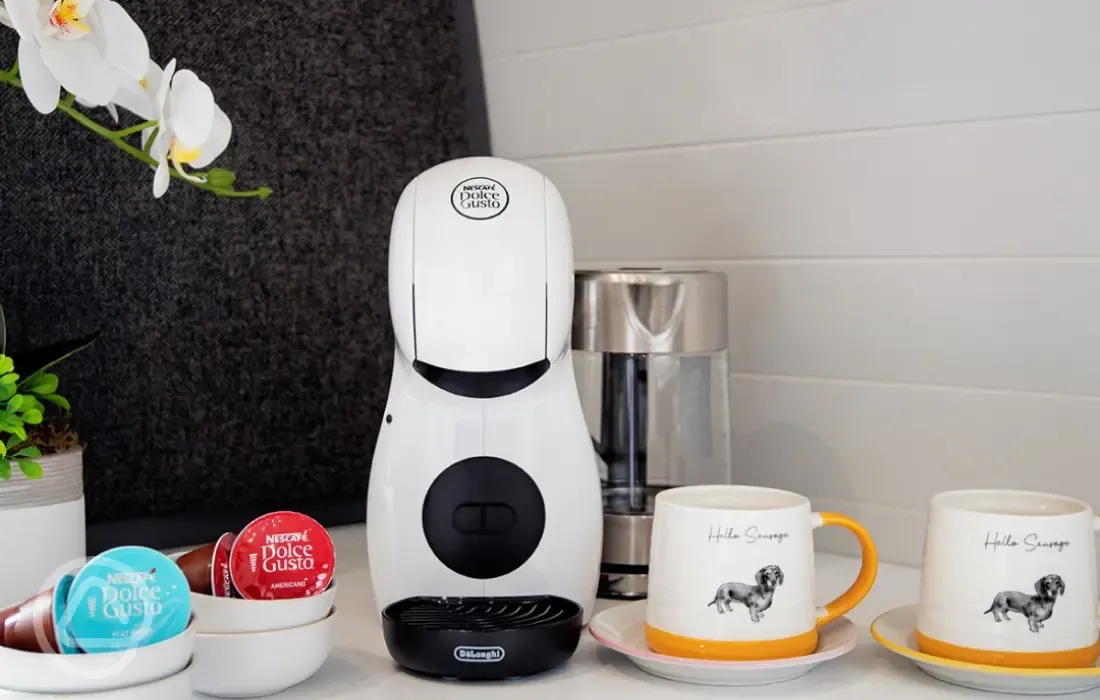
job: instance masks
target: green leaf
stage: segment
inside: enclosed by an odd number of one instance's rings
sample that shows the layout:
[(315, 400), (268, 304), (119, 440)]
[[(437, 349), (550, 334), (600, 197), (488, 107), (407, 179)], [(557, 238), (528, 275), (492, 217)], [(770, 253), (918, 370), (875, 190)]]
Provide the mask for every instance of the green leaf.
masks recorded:
[(29, 460), (20, 459), (16, 461), (20, 469), (26, 478), (34, 480), (41, 479), (43, 475), (43, 469), (39, 463)]
[(41, 411), (35, 410), (30, 410), (23, 413), (21, 417), (24, 423), (31, 425), (37, 425), (41, 423), (43, 419), (43, 415)]
[(12, 415), (13, 416), (0, 415), (0, 430), (10, 433), (18, 437), (21, 442), (27, 439), (27, 435), (23, 426), (23, 422), (19, 417)]
[(49, 394), (49, 395), (40, 396), (42, 400), (55, 404), (65, 410), (71, 410), (71, 406), (67, 399), (58, 394)]
[(97, 340), (101, 333), (97, 332), (83, 338), (59, 343), (48, 347), (17, 354), (14, 358), (16, 365), (27, 371), (32, 368), (31, 374), (21, 381), (19, 385), (21, 387), (35, 380), (40, 375), (50, 368), (76, 354), (89, 346)]
[(14, 367), (14, 361), (9, 357), (5, 355), (0, 355), (0, 374), (5, 374), (13, 371)]
[(19, 374), (12, 372), (6, 374), (0, 375), (0, 385), (14, 385), (19, 378)]
[(43, 456), (40, 449), (34, 446), (28, 446), (19, 450), (13, 454), (14, 457), (18, 457), (39, 458)]
[(0, 481), (6, 481), (10, 479), (11, 475), (11, 463), (8, 459), (0, 460)]
[(17, 390), (14, 384), (8, 384), (0, 383), (0, 402), (6, 402), (15, 395)]
[(236, 175), (232, 171), (221, 168), (213, 168), (206, 172), (207, 183), (215, 187), (222, 188), (228, 188), (232, 186), (236, 180)]
[(6, 444), (6, 448), (10, 450), (22, 441), (18, 436), (12, 436), (7, 440)]
[(58, 386), (58, 378), (55, 374), (47, 373), (35, 374), (26, 384), (25, 389), (29, 392), (40, 395), (56, 393)]
[(7, 446), (2, 442), (0, 442), (0, 458), (4, 458), (7, 454), (8, 450)]
[(36, 411), (43, 414), (45, 413), (45, 409), (43, 405), (36, 397), (29, 395), (23, 395), (23, 404), (20, 410), (23, 414), (29, 411)]
[(23, 406), (25, 399), (24, 395), (17, 394), (10, 397), (5, 413), (9, 415), (18, 412)]

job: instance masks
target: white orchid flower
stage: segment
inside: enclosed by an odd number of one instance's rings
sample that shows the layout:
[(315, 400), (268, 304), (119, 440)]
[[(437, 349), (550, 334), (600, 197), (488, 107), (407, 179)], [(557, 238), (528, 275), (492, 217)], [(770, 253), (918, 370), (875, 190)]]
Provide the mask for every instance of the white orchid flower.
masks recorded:
[[(149, 72), (155, 66), (150, 59), (148, 45), (143, 33), (119, 4), (113, 0), (95, 0), (93, 16), (104, 27), (104, 31), (95, 33), (92, 38), (111, 67), (116, 83), (116, 94), (105, 106), (115, 122), (119, 122), (118, 105), (146, 119), (152, 119), (154, 114), (153, 99), (146, 89)], [(77, 97), (77, 102), (88, 107), (99, 106)]]
[(14, 27), (13, 26), (9, 16), (3, 4), (4, 3), (0, 3), (0, 23), (10, 28)]
[(116, 94), (112, 101), (107, 107), (116, 122), (118, 121), (117, 111), (115, 105), (122, 107), (146, 120), (151, 120), (155, 118), (155, 88), (150, 89), (150, 76), (154, 67), (159, 74), (160, 68), (150, 61), (150, 72), (140, 80), (135, 80), (128, 75), (116, 72), (117, 86)]
[[(152, 80), (154, 74), (159, 75), (161, 70), (154, 62), (149, 61), (143, 79), (135, 80), (131, 75), (116, 68), (114, 74), (116, 81), (116, 93), (106, 108), (116, 124), (119, 122), (118, 107), (122, 107), (146, 120), (151, 120), (155, 118), (155, 98), (156, 88)], [(92, 107), (96, 106), (78, 98), (77, 102), (86, 107)]]
[(142, 143), (149, 145), (149, 154), (158, 164), (154, 180), (154, 197), (161, 198), (167, 190), (170, 182), (170, 167), (175, 169), (180, 176), (194, 182), (203, 182), (203, 178), (187, 172), (183, 166), (202, 169), (210, 165), (227, 147), (231, 137), (232, 127), (230, 120), (216, 104), (211, 89), (190, 70), (175, 71), (176, 62), (173, 58), (163, 71), (149, 71), (148, 87), (155, 92), (154, 109), (158, 124), (153, 142), (148, 144), (154, 129), (143, 130)]
[(144, 35), (122, 7), (112, 0), (46, 0), (7, 0), (6, 9), (9, 19), (20, 37), (18, 52), (21, 79), (28, 98), (39, 112), (46, 114), (56, 109), (62, 87), (89, 106), (106, 106), (117, 93), (116, 69), (137, 80), (143, 79), (148, 62), (148, 46)]

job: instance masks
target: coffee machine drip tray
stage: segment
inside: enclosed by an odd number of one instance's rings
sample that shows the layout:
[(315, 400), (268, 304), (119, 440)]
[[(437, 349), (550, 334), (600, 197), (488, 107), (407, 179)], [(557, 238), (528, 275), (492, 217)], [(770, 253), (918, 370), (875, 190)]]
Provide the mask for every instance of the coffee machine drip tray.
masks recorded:
[(459, 680), (498, 680), (526, 677), (552, 669), (570, 658), (578, 645), (583, 629), (582, 609), (578, 604), (557, 596), (535, 595), (531, 596), (490, 598), (478, 597), (416, 597), (403, 599), (388, 606), (382, 612), (384, 639), (392, 658), (406, 669), (424, 675)]

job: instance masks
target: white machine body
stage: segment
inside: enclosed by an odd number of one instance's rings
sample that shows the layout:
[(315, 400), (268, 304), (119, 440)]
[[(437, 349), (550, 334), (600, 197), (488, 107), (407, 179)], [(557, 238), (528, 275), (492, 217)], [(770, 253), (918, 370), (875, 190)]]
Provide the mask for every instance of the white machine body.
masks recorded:
[(375, 600), (379, 613), (389, 604), (408, 597), (495, 597), (556, 595), (581, 605), (587, 623), (595, 602), (602, 543), (602, 501), (598, 471), (575, 380), (569, 340), (573, 299), (573, 254), (568, 216), (559, 192), (541, 173), (520, 164), (495, 158), (466, 158), (445, 163), (421, 173), (403, 191), (393, 219), (389, 252), (389, 299), (396, 343), (390, 391), (370, 476), (367, 515), (368, 552)]

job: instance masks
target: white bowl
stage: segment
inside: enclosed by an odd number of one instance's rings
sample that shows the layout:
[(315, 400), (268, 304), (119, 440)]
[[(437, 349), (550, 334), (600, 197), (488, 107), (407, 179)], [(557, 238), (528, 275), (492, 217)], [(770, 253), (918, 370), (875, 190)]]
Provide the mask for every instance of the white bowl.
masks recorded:
[(138, 686), (174, 676), (186, 668), (191, 660), (196, 642), (195, 623), (194, 619), (183, 633), (163, 642), (130, 650), (104, 653), (67, 655), (25, 652), (0, 647), (0, 689), (30, 693), (91, 693)]
[(36, 694), (0, 689), (0, 700), (190, 700), (193, 696), (193, 670), (188, 668), (169, 677), (146, 684), (98, 692), (76, 694), (60, 693)]
[(201, 594), (191, 594), (192, 609), (196, 620), (197, 634), (235, 634), (274, 631), (305, 626), (325, 619), (331, 611), (336, 594), (337, 584), (335, 578), (328, 589), (320, 595), (304, 598), (277, 600), (248, 600), (233, 598), (222, 598)]
[(307, 625), (288, 629), (242, 634), (199, 634), (196, 638), (194, 666), (194, 690), (207, 695), (225, 698), (245, 698), (265, 696), (283, 691), (312, 677), (323, 665), (330, 651), (332, 633), (337, 610), (333, 608), (323, 620)]

